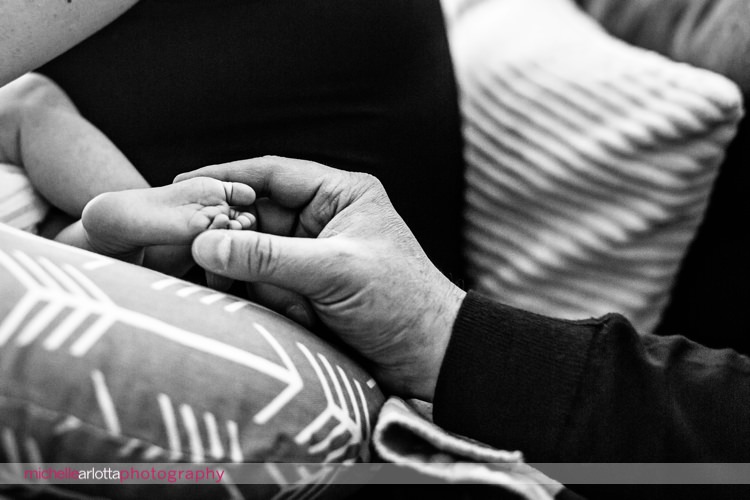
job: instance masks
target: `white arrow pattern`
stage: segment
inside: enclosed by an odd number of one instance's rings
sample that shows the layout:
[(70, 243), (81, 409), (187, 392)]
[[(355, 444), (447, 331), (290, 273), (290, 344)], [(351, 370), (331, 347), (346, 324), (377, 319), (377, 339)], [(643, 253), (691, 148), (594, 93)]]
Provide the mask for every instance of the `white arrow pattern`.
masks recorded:
[[(340, 376), (347, 393), (352, 410), (350, 414), (347, 399), (342, 390), (340, 382), (324, 355), (318, 353), (318, 357), (326, 368), (333, 383), (334, 392), (331, 386), (316, 359), (306, 346), (300, 343), (296, 344), (311, 364), (320, 381), (326, 400), (326, 408), (307, 426), (300, 431), (295, 438), (295, 442), (300, 445), (311, 442), (315, 434), (321, 430), (328, 422), (332, 421), (336, 423), (333, 429), (321, 440), (309, 447), (308, 451), (312, 454), (316, 454), (328, 449), (332, 450), (324, 457), (324, 462), (332, 462), (345, 455), (349, 448), (369, 439), (369, 413), (367, 404), (359, 384), (356, 380), (355, 385), (360, 388), (359, 393), (361, 401), (357, 400), (352, 390), (352, 386), (344, 371), (337, 367)], [(362, 423), (359, 406), (360, 401), (366, 420), (364, 440), (362, 430)], [(348, 434), (348, 439), (338, 447), (333, 448), (333, 441)], [(355, 414), (353, 419), (351, 413)]]
[[(294, 467), (294, 479), (284, 474), (278, 464), (268, 463), (264, 465), (269, 475), (276, 482), (280, 489), (278, 493), (271, 500), (312, 500), (319, 497), (333, 482), (339, 474), (340, 469), (323, 464), (319, 465), (309, 464), (307, 466), (299, 464)], [(309, 467), (310, 466), (315, 469), (310, 472)], [(284, 467), (286, 471), (290, 467)]]
[[(108, 259), (89, 260), (80, 267), (17, 250), (0, 249), (0, 267), (5, 268), (26, 290), (5, 318), (0, 318), (0, 348), (11, 343), (21, 347), (37, 344), (47, 351), (64, 351), (76, 358), (84, 358), (115, 325), (124, 324), (173, 343), (218, 358), (220, 363), (234, 363), (261, 373), (282, 383), (283, 387), (274, 398), (251, 417), (254, 425), (266, 425), (303, 391), (305, 382), (289, 353), (261, 323), (252, 322), (252, 332), (261, 336), (275, 354), (275, 359), (268, 359), (210, 337), (202, 336), (117, 304), (83, 272), (96, 272), (114, 263)], [(225, 419), (206, 411), (198, 411), (185, 402), (172, 402), (167, 394), (159, 393), (154, 399), (167, 434), (163, 447), (128, 435), (127, 429), (122, 428), (113, 397), (104, 373), (94, 369), (90, 377), (99, 411), (109, 434), (124, 439), (117, 456), (122, 459), (153, 460), (227, 461), (238, 463), (245, 461), (241, 434), (244, 423)], [(370, 437), (370, 414), (365, 393), (375, 388), (374, 380), (368, 379), (362, 384), (325, 356), (297, 342), (296, 346), (310, 365), (324, 393), (325, 408), (294, 436), (294, 442), (312, 455), (323, 455), (323, 463), (338, 461), (351, 462), (365, 458)], [(183, 300), (190, 300), (201, 307), (221, 307), (224, 314), (232, 314), (247, 306), (246, 301), (170, 278), (154, 282), (150, 288), (155, 291), (167, 290)], [(278, 499), (314, 498), (321, 494), (336, 477), (327, 468), (308, 470), (303, 467), (291, 479), (280, 478)], [(72, 415), (55, 425), (54, 434), (60, 434), (79, 429), (83, 422)], [(12, 430), (6, 428), (2, 443), (7, 456), (19, 453)], [(42, 456), (34, 441), (25, 442), (28, 456), (41, 463)], [(352, 452), (360, 454), (352, 459)]]
[[(255, 330), (267, 341), (282, 360), (281, 365), (228, 344), (184, 330), (142, 313), (124, 308), (116, 304), (93, 282), (73, 266), (66, 264), (61, 267), (42, 257), (36, 261), (23, 252), (16, 250), (12, 256), (0, 250), (0, 263), (27, 288), (26, 294), (0, 325), (0, 348), (15, 336), (16, 343), (23, 346), (32, 343), (67, 307), (74, 310), (48, 335), (43, 345), (48, 350), (58, 349), (77, 330), (86, 319), (93, 316), (98, 319), (82, 333), (70, 348), (70, 354), (76, 357), (84, 357), (115, 323), (123, 323), (161, 337), (178, 344), (258, 371), (283, 383), (287, 386), (277, 397), (255, 415), (254, 419), (257, 424), (265, 424), (302, 390), (304, 381), (284, 349), (262, 325), (254, 323)], [(44, 310), (24, 326), (24, 321), (31, 311), (39, 305), (43, 305)]]

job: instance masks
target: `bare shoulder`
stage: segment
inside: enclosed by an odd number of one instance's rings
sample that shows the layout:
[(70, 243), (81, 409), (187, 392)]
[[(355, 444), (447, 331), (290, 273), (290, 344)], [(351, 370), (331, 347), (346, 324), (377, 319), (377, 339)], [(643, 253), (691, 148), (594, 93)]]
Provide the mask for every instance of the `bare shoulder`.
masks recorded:
[(40, 0), (36, 1), (20, 0), (0, 0), (0, 86), (5, 84), (34, 69), (67, 50), (97, 31), (118, 17), (135, 4), (139, 0)]

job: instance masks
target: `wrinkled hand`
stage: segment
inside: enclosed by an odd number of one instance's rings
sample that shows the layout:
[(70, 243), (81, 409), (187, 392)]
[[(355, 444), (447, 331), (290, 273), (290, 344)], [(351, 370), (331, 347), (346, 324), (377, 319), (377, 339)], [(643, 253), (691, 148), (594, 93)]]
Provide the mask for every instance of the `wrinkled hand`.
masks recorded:
[[(192, 245), (195, 261), (209, 272), (248, 282), (268, 284), (304, 295), (321, 321), (347, 343), (372, 362), (374, 374), (384, 386), (399, 395), (431, 400), (452, 327), (465, 293), (453, 284), (432, 265), (403, 221), (393, 208), (381, 184), (373, 176), (336, 170), (311, 162), (281, 158), (267, 157), (204, 168), (178, 177), (176, 182), (197, 176), (208, 176), (227, 181), (247, 183), (262, 198), (257, 205), (258, 225), (261, 231), (209, 231), (200, 235)], [(300, 313), (299, 305), (293, 305), (290, 316)]]

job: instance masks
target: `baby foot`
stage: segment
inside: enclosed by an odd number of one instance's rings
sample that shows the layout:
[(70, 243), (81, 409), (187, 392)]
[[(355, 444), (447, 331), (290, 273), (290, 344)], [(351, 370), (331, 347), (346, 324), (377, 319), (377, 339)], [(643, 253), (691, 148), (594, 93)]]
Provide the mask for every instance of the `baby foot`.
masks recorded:
[(225, 182), (210, 178), (201, 177), (162, 187), (121, 191), (102, 194), (89, 202), (82, 213), (82, 223), (92, 248), (97, 252), (108, 255), (118, 255), (131, 253), (143, 247), (155, 245), (189, 245), (198, 234), (208, 229), (250, 229), (256, 220), (252, 214), (232, 207), (246, 207), (255, 203), (255, 192), (245, 184)]

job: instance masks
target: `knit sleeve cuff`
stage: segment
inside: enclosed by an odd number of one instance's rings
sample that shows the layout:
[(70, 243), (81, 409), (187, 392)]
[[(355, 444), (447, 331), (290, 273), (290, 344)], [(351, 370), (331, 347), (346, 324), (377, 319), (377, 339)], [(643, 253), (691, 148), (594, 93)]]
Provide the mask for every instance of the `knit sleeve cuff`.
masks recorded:
[(440, 372), (434, 399), (434, 421), (448, 430), (503, 449), (515, 449), (523, 451), (527, 458), (536, 461), (553, 461), (558, 443), (570, 417), (579, 384), (585, 369), (593, 340), (601, 325), (599, 321), (565, 321), (548, 318), (499, 304), (471, 291), (465, 299), (459, 312)]

